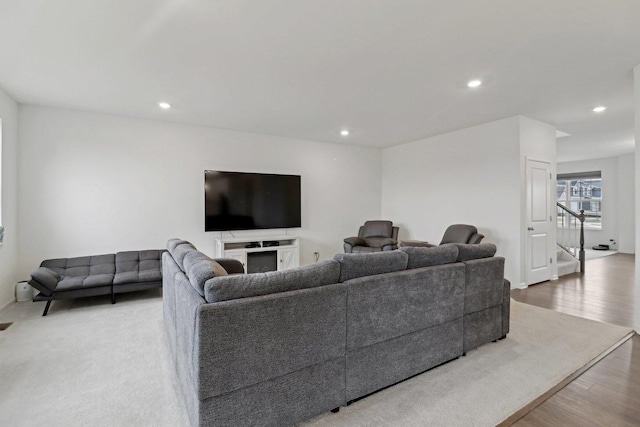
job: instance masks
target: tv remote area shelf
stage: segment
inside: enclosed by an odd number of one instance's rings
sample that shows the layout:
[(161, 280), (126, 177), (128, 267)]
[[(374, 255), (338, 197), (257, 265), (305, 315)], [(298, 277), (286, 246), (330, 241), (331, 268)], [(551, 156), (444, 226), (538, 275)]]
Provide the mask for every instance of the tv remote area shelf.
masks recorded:
[[(258, 238), (244, 237), (217, 238), (215, 241), (215, 258), (229, 258), (236, 259), (241, 262), (244, 267), (245, 272), (269, 271), (274, 269), (264, 270), (263, 269), (257, 270), (252, 264), (252, 258), (249, 254), (263, 253), (266, 256), (272, 254), (275, 258), (275, 263), (277, 271), (285, 270), (299, 266), (299, 238), (288, 235), (286, 236), (266, 236)], [(260, 258), (264, 259), (264, 256), (255, 258)]]

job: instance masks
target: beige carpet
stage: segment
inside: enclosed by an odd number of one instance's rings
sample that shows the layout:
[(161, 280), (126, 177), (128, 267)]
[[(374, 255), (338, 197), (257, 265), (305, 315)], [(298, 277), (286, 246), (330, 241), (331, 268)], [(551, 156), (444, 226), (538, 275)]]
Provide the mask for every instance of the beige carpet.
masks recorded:
[[(157, 292), (123, 295), (115, 307), (108, 303), (108, 297), (66, 302), (54, 302), (49, 317), (41, 317), (42, 303), (20, 303), (0, 312), (0, 322), (15, 321), (12, 326), (0, 333), (0, 426), (187, 426), (186, 414), (171, 373), (162, 324), (162, 304)], [(587, 320), (523, 304), (512, 302), (512, 327), (507, 339), (483, 346), (464, 357), (377, 393), (340, 410), (338, 414), (326, 413), (304, 424), (310, 426), (417, 426), (494, 426), (586, 364), (629, 333), (630, 329)]]

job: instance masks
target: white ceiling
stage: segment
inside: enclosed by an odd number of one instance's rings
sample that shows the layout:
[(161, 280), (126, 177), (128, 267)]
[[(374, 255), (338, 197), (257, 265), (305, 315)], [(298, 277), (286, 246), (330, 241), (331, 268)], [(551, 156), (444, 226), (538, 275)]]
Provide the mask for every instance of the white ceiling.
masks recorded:
[[(571, 135), (558, 140), (558, 161), (626, 154), (634, 150), (632, 69), (640, 63), (640, 0), (631, 0), (193, 0), (0, 0), (0, 86), (21, 103), (69, 108), (202, 125), (267, 134), (374, 147), (387, 147), (506, 117), (522, 114), (553, 124)], [(475, 91), (466, 87), (467, 80), (478, 78), (486, 83)], [(172, 110), (159, 110), (158, 101), (171, 102)], [(590, 109), (601, 104), (609, 109), (596, 115)], [(347, 138), (339, 134), (343, 127), (352, 131)]]

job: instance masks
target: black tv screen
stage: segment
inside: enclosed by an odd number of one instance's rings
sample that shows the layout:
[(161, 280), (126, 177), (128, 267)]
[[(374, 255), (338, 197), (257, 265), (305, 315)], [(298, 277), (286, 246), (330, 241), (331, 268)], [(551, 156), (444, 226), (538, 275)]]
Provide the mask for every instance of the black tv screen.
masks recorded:
[(286, 175), (251, 173), (215, 171), (205, 171), (205, 231), (247, 230), (252, 229), (290, 228), (301, 227), (301, 177), (297, 175)]

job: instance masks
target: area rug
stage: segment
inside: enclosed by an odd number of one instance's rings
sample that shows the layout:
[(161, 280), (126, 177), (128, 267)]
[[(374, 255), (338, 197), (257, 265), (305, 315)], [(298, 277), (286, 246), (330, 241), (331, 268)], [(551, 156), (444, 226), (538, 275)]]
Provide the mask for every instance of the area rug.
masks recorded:
[[(0, 312), (0, 322), (14, 321), (13, 325), (0, 334), (0, 425), (23, 426), (131, 426), (188, 426), (183, 402), (172, 374), (162, 323), (162, 301), (156, 292), (123, 295), (116, 305), (108, 304), (108, 299), (94, 298), (78, 302), (55, 302), (48, 317), (41, 317), (42, 304), (20, 303)], [(306, 426), (417, 426), (495, 426), (587, 364), (628, 335), (630, 329), (575, 317), (512, 301), (511, 332), (505, 340), (485, 345), (461, 358), (374, 394), (341, 409), (338, 414), (326, 413), (306, 422)]]

